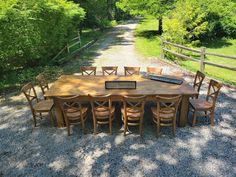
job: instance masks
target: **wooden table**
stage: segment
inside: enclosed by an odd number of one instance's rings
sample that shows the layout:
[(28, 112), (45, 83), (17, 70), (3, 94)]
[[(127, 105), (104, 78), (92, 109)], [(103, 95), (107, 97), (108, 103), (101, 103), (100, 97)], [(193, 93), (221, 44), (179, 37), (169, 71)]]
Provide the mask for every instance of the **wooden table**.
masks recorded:
[[(60, 127), (64, 126), (64, 120), (58, 103), (54, 98), (58, 96), (62, 97), (65, 96), (69, 96), (80, 95), (85, 101), (89, 101), (88, 98), (88, 94), (96, 95), (97, 94), (111, 94), (111, 99), (114, 101), (122, 101), (122, 95), (147, 95), (147, 101), (155, 100), (155, 95), (169, 96), (178, 95), (182, 95), (182, 100), (180, 108), (179, 126), (183, 128), (186, 124), (189, 104), (189, 99), (191, 96), (198, 95), (198, 92), (193, 89), (194, 88), (184, 81), (182, 85), (178, 85), (161, 82), (146, 79), (141, 76), (83, 76), (67, 75), (63, 75), (55, 82), (45, 94), (46, 97), (50, 97), (54, 99), (54, 103), (55, 107), (58, 126)], [(109, 90), (105, 89), (105, 81), (110, 81), (113, 80), (126, 80), (137, 81), (137, 89), (113, 89)]]

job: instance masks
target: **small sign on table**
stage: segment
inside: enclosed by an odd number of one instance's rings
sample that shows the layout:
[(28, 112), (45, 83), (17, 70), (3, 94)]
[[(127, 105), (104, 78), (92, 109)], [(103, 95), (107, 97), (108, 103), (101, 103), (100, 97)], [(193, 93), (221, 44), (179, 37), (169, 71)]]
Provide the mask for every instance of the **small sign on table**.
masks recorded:
[(136, 81), (105, 81), (105, 88), (108, 89), (136, 89)]

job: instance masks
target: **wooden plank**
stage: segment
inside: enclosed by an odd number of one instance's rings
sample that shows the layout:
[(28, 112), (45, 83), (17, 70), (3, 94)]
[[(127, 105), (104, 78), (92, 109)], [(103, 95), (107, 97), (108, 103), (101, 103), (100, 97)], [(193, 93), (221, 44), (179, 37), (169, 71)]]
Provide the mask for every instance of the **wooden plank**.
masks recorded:
[(204, 61), (205, 64), (217, 67), (231, 70), (236, 71), (236, 68), (235, 67), (231, 67), (222, 65), (209, 62)]
[(221, 54), (216, 54), (208, 52), (205, 52), (206, 55), (209, 55), (221, 57), (229, 59), (236, 59), (236, 56), (229, 56)]
[(80, 41), (78, 41), (74, 43), (73, 44), (68, 46), (68, 48), (70, 48), (80, 43)]
[(194, 49), (189, 48), (181, 45), (172, 43), (167, 41), (163, 41), (163, 43), (172, 45), (173, 46), (183, 49), (194, 52), (198, 53), (202, 52), (200, 50)]
[(197, 62), (201, 62), (199, 60), (191, 57), (189, 57), (185, 55), (175, 52), (165, 48), (163, 48), (163, 50), (177, 56), (183, 58)]
[(189, 97), (185, 95), (183, 95), (182, 98), (180, 109), (180, 115), (178, 125), (180, 127), (185, 127), (186, 125), (188, 115), (189, 105)]

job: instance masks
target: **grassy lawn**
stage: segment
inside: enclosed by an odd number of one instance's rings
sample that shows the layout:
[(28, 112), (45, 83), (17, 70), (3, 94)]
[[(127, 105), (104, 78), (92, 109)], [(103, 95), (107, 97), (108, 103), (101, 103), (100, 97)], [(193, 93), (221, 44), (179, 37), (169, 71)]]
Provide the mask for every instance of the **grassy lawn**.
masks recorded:
[[(143, 55), (147, 57), (160, 57), (160, 36), (157, 35), (157, 27), (158, 23), (156, 19), (155, 19), (149, 17), (142, 20), (137, 27), (136, 32), (136, 36), (135, 45), (137, 50)], [(236, 39), (223, 39), (219, 40), (211, 41), (202, 45), (204, 48), (205, 46), (207, 52), (236, 56)], [(229, 84), (236, 86), (236, 72), (229, 70), (216, 67), (212, 66), (206, 65), (205, 72), (208, 76)], [(215, 63), (233, 67), (236, 67), (236, 60), (232, 59), (228, 59), (217, 57), (211, 56), (207, 56), (206, 60)], [(195, 71), (199, 70), (199, 64), (195, 62), (181, 60), (179, 59), (178, 61), (181, 66), (187, 69), (195, 72)], [(195, 55), (194, 58), (199, 59), (199, 56)], [(192, 55), (192, 53), (185, 53)]]

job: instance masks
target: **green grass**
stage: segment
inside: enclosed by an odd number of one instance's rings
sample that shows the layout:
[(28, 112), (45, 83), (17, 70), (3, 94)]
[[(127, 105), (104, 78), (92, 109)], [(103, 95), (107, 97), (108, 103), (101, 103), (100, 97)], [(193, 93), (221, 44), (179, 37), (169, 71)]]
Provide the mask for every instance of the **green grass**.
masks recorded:
[(161, 52), (160, 43), (160, 38), (157, 34), (157, 30), (158, 24), (157, 20), (149, 17), (150, 18), (144, 19), (137, 25), (137, 27), (135, 33), (135, 46), (138, 51), (145, 56), (148, 57), (160, 56), (160, 50)]
[[(146, 57), (160, 57), (160, 37), (157, 33), (157, 27), (158, 23), (156, 19), (155, 19), (149, 17), (144, 19), (138, 24), (135, 35), (136, 37), (135, 44), (136, 50)], [(206, 51), (208, 52), (227, 55), (236, 56), (236, 39), (217, 39), (219, 40), (210, 41), (206, 42), (201, 46), (206, 47)], [(209, 77), (214, 78), (228, 84), (236, 86), (236, 72), (229, 70), (207, 65), (205, 65), (205, 72)], [(227, 66), (236, 67), (236, 60), (232, 59), (228, 59), (219, 57), (209, 56), (208, 54), (206, 60), (213, 63), (221, 64)], [(179, 58), (178, 62), (181, 66), (187, 69), (195, 72), (200, 69), (199, 63), (194, 62), (190, 61), (180, 60)], [(201, 58), (196, 53), (194, 54), (190, 52), (184, 52), (190, 55), (197, 59)]]

